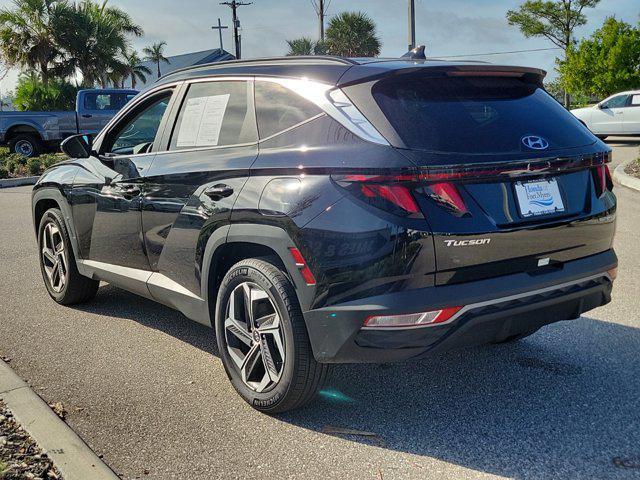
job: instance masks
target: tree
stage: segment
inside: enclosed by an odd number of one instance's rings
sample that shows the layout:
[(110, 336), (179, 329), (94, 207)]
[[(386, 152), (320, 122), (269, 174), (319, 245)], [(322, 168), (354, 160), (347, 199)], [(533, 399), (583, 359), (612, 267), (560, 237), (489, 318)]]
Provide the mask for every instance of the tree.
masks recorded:
[(316, 42), (307, 37), (302, 37), (300, 38), (286, 41), (290, 49), (286, 56), (322, 55), (326, 54), (326, 46), (324, 42), (320, 41)]
[(161, 70), (160, 66), (162, 62), (163, 63), (170, 64), (170, 62), (164, 55), (164, 49), (167, 43), (163, 41), (154, 44), (150, 46), (144, 48), (143, 51), (146, 60), (154, 62), (157, 66), (157, 72), (158, 78), (161, 77)]
[(637, 88), (640, 84), (640, 26), (635, 27), (611, 17), (606, 19), (602, 27), (594, 32), (590, 38), (582, 40), (577, 47), (571, 48), (565, 61), (561, 63), (560, 68), (563, 84), (572, 93), (605, 97), (617, 92)]
[[(119, 8), (109, 6), (106, 0), (100, 4), (87, 0), (72, 5), (56, 20), (56, 33), (55, 40), (68, 55), (70, 66), (82, 74), (84, 86), (93, 86), (97, 84), (105, 86), (112, 80), (121, 80), (126, 69), (122, 60), (130, 48), (130, 36), (141, 36), (143, 32), (141, 27), (135, 24), (128, 14)], [(67, 27), (72, 24), (74, 28)]]
[[(544, 37), (563, 50), (565, 59), (574, 42), (573, 34), (574, 28), (587, 24), (587, 19), (583, 12), (584, 8), (594, 8), (601, 0), (528, 0), (516, 10), (509, 10), (506, 15), (509, 24), (518, 27), (525, 37)], [(565, 93), (565, 106), (569, 106), (569, 98)]]
[(20, 111), (44, 111), (67, 110), (74, 110), (78, 88), (66, 81), (53, 78), (46, 83), (35, 72), (28, 75), (21, 75), (18, 80), (15, 93), (15, 97), (13, 101), (15, 108)]
[(150, 75), (152, 73), (150, 69), (144, 65), (141, 64), (141, 60), (136, 52), (134, 51), (126, 55), (124, 64), (125, 68), (124, 74), (124, 78), (130, 77), (131, 81), (131, 87), (135, 90), (138, 80), (139, 80), (146, 84), (147, 79), (146, 75)]
[(375, 23), (365, 14), (361, 12), (344, 12), (332, 18), (329, 23), (326, 33), (326, 45), (329, 54), (333, 55), (349, 57), (373, 57), (379, 55), (381, 47), (381, 42), (377, 35)]
[(11, 67), (37, 71), (45, 84), (54, 74), (59, 74), (65, 69), (64, 62), (64, 53), (55, 40), (56, 27), (60, 18), (69, 8), (67, 2), (54, 0), (14, 0), (13, 9), (5, 8), (0, 9), (0, 51), (7, 65)]

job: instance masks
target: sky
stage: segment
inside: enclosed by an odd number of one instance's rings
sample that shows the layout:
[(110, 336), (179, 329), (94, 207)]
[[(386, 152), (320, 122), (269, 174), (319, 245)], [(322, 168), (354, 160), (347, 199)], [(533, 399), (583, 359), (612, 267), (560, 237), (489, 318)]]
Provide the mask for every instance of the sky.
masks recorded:
[[(525, 39), (515, 27), (510, 27), (504, 17), (507, 10), (516, 8), (523, 0), (416, 0), (416, 42), (427, 46), (427, 56), (466, 55), (554, 47), (548, 40), (535, 38)], [(144, 37), (133, 40), (133, 47), (140, 50), (145, 46), (158, 41), (167, 41), (167, 55), (174, 55), (219, 47), (218, 32), (210, 29), (221, 17), (223, 25), (231, 25), (231, 8), (219, 4), (219, 0), (110, 0), (110, 4), (126, 10), (145, 31)], [(243, 58), (284, 55), (287, 50), (286, 40), (303, 36), (316, 38), (318, 34), (318, 21), (310, 0), (253, 0), (253, 4), (238, 9), (242, 30)], [(383, 45), (381, 56), (399, 56), (407, 51), (407, 0), (330, 0), (329, 17), (343, 11), (364, 11), (376, 22), (379, 36)], [(587, 10), (588, 24), (575, 32), (578, 38), (590, 35), (610, 15), (635, 25), (640, 19), (640, 2), (636, 0), (602, 0), (597, 8)], [(538, 67), (548, 71), (550, 77), (554, 77), (554, 60), (559, 50), (474, 57), (474, 59), (508, 64)], [(0, 83), (0, 89), (5, 92), (14, 88), (17, 72), (10, 72)], [(224, 32), (224, 48), (233, 53), (231, 28)], [(12, 0), (0, 0), (0, 8), (12, 5)]]

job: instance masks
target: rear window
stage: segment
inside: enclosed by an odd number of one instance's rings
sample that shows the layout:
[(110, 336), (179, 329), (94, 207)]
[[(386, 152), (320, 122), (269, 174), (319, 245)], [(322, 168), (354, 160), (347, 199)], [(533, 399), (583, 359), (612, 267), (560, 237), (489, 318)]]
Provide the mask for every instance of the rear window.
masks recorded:
[(575, 117), (537, 85), (518, 78), (502, 77), (430, 77), (419, 75), (404, 75), (378, 81), (372, 89), (374, 99), (408, 148), (437, 152), (474, 154), (507, 153), (529, 151), (522, 140), (528, 136), (541, 136), (549, 142), (548, 150), (576, 147), (593, 143), (594, 139)]

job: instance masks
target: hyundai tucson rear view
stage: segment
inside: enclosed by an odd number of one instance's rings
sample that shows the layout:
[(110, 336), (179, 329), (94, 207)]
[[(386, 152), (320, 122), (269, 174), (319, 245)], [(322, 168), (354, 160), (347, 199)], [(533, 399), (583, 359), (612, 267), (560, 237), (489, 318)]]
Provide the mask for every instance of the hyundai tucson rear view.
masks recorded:
[(33, 210), (44, 282), (53, 299), (65, 305), (91, 300), (103, 280), (167, 305), (210, 327), (229, 378), (242, 398), (261, 411), (275, 413), (299, 407), (310, 401), (323, 383), (330, 363), (387, 362), (426, 357), (457, 347), (519, 340), (550, 323), (580, 318), (580, 314), (609, 302), (618, 261), (613, 249), (616, 203), (608, 167), (612, 152), (543, 89), (543, 70), (476, 63), (397, 59), (355, 60), (332, 57), (290, 58), (208, 64), (172, 73), (132, 101), (94, 140), (72, 136), (63, 146), (72, 159), (47, 170), (33, 190)]

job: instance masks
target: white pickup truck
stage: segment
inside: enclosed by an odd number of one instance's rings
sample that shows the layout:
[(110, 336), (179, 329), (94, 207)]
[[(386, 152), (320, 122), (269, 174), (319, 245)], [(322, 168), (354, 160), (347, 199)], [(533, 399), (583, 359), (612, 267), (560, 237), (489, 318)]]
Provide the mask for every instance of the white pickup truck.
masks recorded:
[(109, 89), (93, 89), (78, 91), (75, 111), (31, 112), (0, 112), (0, 145), (8, 145), (12, 153), (18, 153), (28, 157), (36, 156), (45, 151), (57, 149), (61, 141), (72, 135), (82, 133), (91, 135), (99, 132), (120, 109), (133, 98), (138, 92), (133, 90)]

